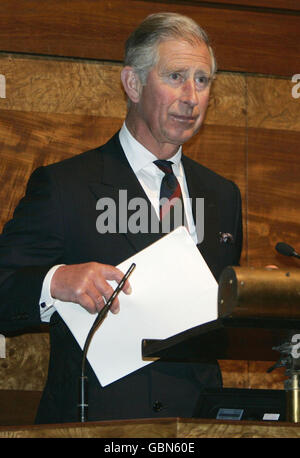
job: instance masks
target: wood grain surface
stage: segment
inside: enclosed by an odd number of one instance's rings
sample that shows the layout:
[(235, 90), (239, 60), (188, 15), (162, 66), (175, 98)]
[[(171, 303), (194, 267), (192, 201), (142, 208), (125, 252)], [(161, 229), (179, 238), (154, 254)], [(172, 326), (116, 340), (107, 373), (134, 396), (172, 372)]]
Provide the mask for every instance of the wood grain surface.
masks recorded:
[(300, 131), (300, 98), (293, 98), (292, 88), (296, 85), (289, 79), (285, 79), (268, 77), (252, 76), (248, 75), (246, 78), (247, 94), (247, 121), (248, 127), (267, 129), (282, 131)]
[(299, 234), (300, 230), (300, 207), (299, 154), (300, 132), (248, 128), (248, 135), (248, 251), (249, 265), (258, 265), (275, 264), (281, 267), (290, 266), (297, 268), (299, 262), (294, 258), (285, 257), (276, 253), (274, 249), (277, 242), (284, 241), (294, 246), (296, 250), (300, 250)]
[[(272, 10), (276, 9), (283, 10), (288, 10), (299, 11), (300, 9), (298, 0), (250, 0), (206, 0), (205, 3), (211, 3), (215, 5), (218, 4), (218, 5), (223, 4), (227, 6), (231, 5), (235, 5), (237, 7), (246, 9), (250, 7), (258, 10), (261, 8), (267, 8)], [(202, 0), (193, 0), (196, 4), (198, 2), (203, 4)]]
[(37, 411), (40, 400), (41, 399), (42, 391), (21, 390), (12, 390), (0, 389), (0, 426), (30, 425), (34, 424)]
[[(238, 6), (216, 2), (212, 5), (206, 2), (194, 1), (163, 2), (135, 0), (124, 1), (120, 0), (103, 0), (99, 2), (92, 0), (54, 0), (50, 2), (37, 0), (2, 0), (0, 8), (0, 50), (4, 51), (116, 61), (122, 62), (124, 43), (131, 32), (148, 14), (164, 11), (172, 11), (190, 16), (206, 29), (214, 45), (220, 69), (224, 70), (290, 76), (299, 71), (298, 65), (300, 53), (299, 33), (300, 19), (297, 8), (289, 14), (275, 12), (268, 8), (264, 10), (242, 9)], [(277, 1), (277, 6), (282, 6), (282, 2)]]
[(27, 426), (22, 427), (16, 426), (0, 427), (0, 438), (103, 438), (107, 439), (114, 438), (225, 438), (300, 438), (300, 430), (299, 426), (295, 424), (270, 421), (259, 422), (237, 421), (202, 420), (192, 419), (170, 418), (171, 419), (117, 421), (105, 422), (90, 422), (83, 424), (78, 423), (70, 424), (45, 425)]
[[(30, 333), (26, 333), (18, 336), (10, 337), (6, 337), (6, 357), (0, 359), (0, 390), (17, 390), (37, 392), (43, 390), (46, 380), (48, 370), (49, 354), (49, 335), (47, 331), (39, 333), (38, 332)], [(13, 405), (17, 404), (18, 400)]]

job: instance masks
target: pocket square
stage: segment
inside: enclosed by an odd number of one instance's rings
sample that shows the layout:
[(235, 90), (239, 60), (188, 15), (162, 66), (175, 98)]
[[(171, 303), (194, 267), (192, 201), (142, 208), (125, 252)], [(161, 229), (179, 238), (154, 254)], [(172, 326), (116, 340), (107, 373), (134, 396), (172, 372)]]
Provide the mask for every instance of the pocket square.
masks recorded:
[(218, 236), (219, 240), (220, 243), (229, 244), (230, 244), (234, 243), (234, 239), (232, 234), (227, 232), (219, 232)]

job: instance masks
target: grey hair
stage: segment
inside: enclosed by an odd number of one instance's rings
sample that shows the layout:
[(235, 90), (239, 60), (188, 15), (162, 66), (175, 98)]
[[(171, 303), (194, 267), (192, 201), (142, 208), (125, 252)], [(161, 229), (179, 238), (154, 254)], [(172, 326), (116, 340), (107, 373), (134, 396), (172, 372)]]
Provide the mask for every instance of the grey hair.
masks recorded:
[(199, 41), (204, 42), (207, 46), (212, 59), (212, 78), (217, 70), (216, 60), (207, 34), (195, 21), (188, 17), (174, 13), (158, 13), (147, 16), (144, 20), (129, 37), (125, 45), (125, 52), (124, 65), (133, 67), (140, 79), (142, 85), (145, 85), (148, 73), (153, 66), (157, 63), (158, 57), (158, 46), (163, 40), (180, 38), (193, 43)]

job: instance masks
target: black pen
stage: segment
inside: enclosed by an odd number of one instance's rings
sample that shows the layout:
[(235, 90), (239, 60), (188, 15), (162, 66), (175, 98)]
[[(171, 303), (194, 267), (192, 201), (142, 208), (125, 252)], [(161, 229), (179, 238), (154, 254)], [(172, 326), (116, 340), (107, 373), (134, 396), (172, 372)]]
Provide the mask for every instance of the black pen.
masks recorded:
[(119, 283), (111, 296), (103, 308), (99, 313), (97, 320), (98, 320), (100, 314), (104, 317), (109, 310), (115, 298), (116, 298), (123, 288), (124, 284), (131, 274), (136, 266), (137, 265), (133, 262)]
[(85, 347), (87, 348), (88, 347), (91, 336), (102, 321), (103, 321), (112, 305), (112, 304), (114, 300), (119, 294), (124, 286), (125, 283), (133, 271), (137, 264), (133, 263), (131, 265), (123, 277), (110, 297), (103, 308), (102, 308), (98, 314), (87, 337), (86, 343)]

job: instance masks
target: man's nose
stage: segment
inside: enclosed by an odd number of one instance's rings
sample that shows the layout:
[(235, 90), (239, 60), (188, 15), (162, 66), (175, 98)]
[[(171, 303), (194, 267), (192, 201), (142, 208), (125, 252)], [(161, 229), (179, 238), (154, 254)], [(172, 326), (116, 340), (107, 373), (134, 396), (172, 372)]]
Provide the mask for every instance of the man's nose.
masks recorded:
[(190, 79), (186, 80), (182, 88), (182, 94), (181, 98), (182, 102), (188, 104), (193, 107), (197, 105), (198, 103), (198, 93), (196, 87), (195, 81)]

